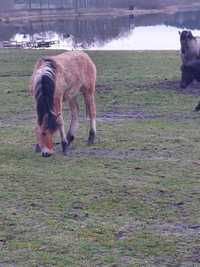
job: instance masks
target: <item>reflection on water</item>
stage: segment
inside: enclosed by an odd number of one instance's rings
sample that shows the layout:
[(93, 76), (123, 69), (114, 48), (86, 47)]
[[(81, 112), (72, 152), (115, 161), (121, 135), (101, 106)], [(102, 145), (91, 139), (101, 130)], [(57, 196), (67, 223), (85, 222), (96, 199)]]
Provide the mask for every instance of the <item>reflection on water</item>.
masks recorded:
[(123, 49), (144, 50), (148, 49), (152, 50), (175, 49), (179, 49), (180, 45), (178, 35), (178, 30), (185, 28), (193, 30), (194, 34), (200, 35), (200, 12), (194, 11), (196, 12), (189, 12), (179, 13), (172, 15), (168, 15), (164, 14), (122, 17), (104, 17), (94, 19), (94, 17), (85, 19), (81, 18), (73, 19), (65, 19), (49, 21), (35, 21), (11, 23), (4, 23), (0, 22), (0, 39), (1, 45), (10, 46), (20, 45), (24, 47), (46, 47), (68, 49)]
[(15, 24), (10, 24), (0, 23), (0, 41), (9, 41), (9, 40), (21, 42), (29, 42), (34, 43), (42, 40), (45, 41), (52, 41), (55, 43), (53, 47), (58, 48), (88, 48), (92, 45), (97, 42), (103, 44), (115, 38), (126, 35), (130, 30), (133, 24), (133, 19), (129, 17), (123, 17), (115, 18), (107, 17), (105, 18), (98, 18), (96, 19), (92, 18), (84, 19), (62, 20), (50, 21), (26, 22)]
[[(119, 50), (119, 48), (126, 50), (180, 50), (180, 44), (179, 37), (178, 28), (170, 26), (162, 25), (156, 26), (144, 26), (136, 27), (135, 30), (131, 31), (126, 38), (122, 37), (111, 41), (103, 45), (96, 44), (91, 48), (95, 50), (97, 49), (106, 50)], [(200, 31), (192, 31), (196, 35), (200, 35)]]

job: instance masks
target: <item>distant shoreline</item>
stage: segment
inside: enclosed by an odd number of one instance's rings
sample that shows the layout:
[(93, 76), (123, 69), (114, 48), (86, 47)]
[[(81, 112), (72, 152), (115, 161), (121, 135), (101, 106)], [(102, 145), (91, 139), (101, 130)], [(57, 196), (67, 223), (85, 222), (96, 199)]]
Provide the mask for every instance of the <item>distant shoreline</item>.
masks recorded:
[(26, 9), (22, 10), (13, 10), (5, 12), (0, 12), (0, 22), (10, 23), (20, 21), (35, 21), (39, 19), (46, 21), (50, 19), (55, 20), (59, 18), (65, 19), (69, 18), (73, 19), (78, 17), (79, 18), (83, 18), (88, 17), (92, 18), (110, 16), (116, 17), (133, 15), (135, 16), (146, 15), (157, 14), (161, 13), (172, 14), (178, 12), (195, 11), (200, 10), (200, 3), (198, 4), (186, 5), (180, 5), (167, 6), (166, 8), (158, 9), (136, 9), (132, 10), (124, 9), (113, 8), (107, 9), (79, 9), (77, 12), (73, 9), (34, 9), (30, 10)]
[(33, 21), (37, 20), (41, 18), (44, 20), (54, 19), (63, 18), (61, 19), (67, 18), (71, 18), (71, 19), (79, 17), (80, 18), (91, 17), (98, 17), (111, 16), (116, 17), (133, 15), (135, 16), (139, 15), (154, 14), (160, 13), (160, 10), (154, 9), (156, 10), (133, 10), (123, 9), (114, 8), (110, 9), (80, 9), (76, 12), (75, 10), (71, 9), (43, 9), (41, 10), (37, 9), (27, 10), (14, 10), (7, 12), (0, 12), (0, 21), (9, 23), (10, 22), (21, 21), (25, 21), (29, 20)]

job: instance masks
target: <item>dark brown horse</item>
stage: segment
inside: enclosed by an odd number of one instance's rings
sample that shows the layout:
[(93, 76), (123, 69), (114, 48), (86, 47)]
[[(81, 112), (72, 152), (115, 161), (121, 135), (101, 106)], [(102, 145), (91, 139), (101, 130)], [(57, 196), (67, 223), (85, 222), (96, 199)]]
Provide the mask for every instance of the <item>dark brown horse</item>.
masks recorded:
[[(88, 140), (88, 144), (93, 144), (96, 136), (96, 115), (95, 94), (96, 72), (96, 68), (94, 64), (87, 54), (83, 52), (68, 52), (58, 55), (39, 59), (36, 64), (31, 78), (29, 90), (34, 97), (36, 105), (37, 117), (36, 136), (37, 140), (36, 151), (42, 153), (42, 156), (47, 157), (53, 155), (53, 135), (58, 130), (60, 131), (62, 150), (65, 155), (70, 144), (74, 139), (75, 133), (78, 127), (78, 115), (79, 107), (76, 99), (77, 95), (81, 92), (84, 98), (87, 113), (90, 119), (90, 128)], [(63, 111), (63, 101), (68, 101), (71, 117), (69, 129), (67, 135), (65, 135), (64, 122), (62, 111)]]

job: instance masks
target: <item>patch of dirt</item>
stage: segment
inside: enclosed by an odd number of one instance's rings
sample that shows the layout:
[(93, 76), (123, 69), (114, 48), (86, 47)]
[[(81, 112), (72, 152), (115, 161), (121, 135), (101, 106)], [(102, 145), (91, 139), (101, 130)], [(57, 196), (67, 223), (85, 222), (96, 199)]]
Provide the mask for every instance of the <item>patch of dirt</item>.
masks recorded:
[[(145, 222), (139, 221), (128, 223), (121, 227), (118, 232), (116, 232), (115, 236), (117, 240), (127, 240), (141, 229), (144, 229), (150, 233), (156, 233), (160, 236), (175, 236), (180, 238), (184, 240), (196, 240), (200, 233), (200, 225), (193, 225), (169, 223), (164, 223), (157, 221), (153, 223), (146, 224)], [(190, 252), (188, 252), (188, 255), (183, 256), (182, 260), (183, 266), (197, 266), (200, 262), (200, 251), (198, 245)], [(164, 266), (163, 263), (167, 263), (171, 266), (170, 264), (174, 264), (175, 258), (172, 256), (163, 256), (161, 257), (155, 257), (153, 260), (154, 266)], [(194, 263), (196, 265), (190, 265)], [(175, 265), (178, 266), (180, 265)]]
[[(186, 88), (184, 89), (180, 88), (180, 80), (166, 80), (168, 79), (160, 81), (155, 82), (155, 81), (142, 82), (142, 83), (138, 81), (128, 81), (128, 82), (117, 80), (119, 81), (114, 81), (114, 84), (124, 84), (122, 85), (129, 88), (133, 88), (135, 90), (140, 89), (153, 90), (151, 89), (171, 90), (175, 91), (179, 93), (194, 95), (200, 96), (200, 83), (196, 82), (194, 82)], [(115, 88), (112, 85), (108, 84), (99, 84), (96, 86), (97, 92), (111, 91)]]
[(180, 235), (186, 237), (192, 236), (195, 237), (199, 235), (200, 231), (200, 225), (194, 225), (180, 224), (164, 223), (158, 222), (153, 224), (149, 224), (147, 225), (145, 224), (140, 221), (134, 223), (128, 224), (122, 227), (116, 234), (116, 238), (117, 240), (121, 240), (126, 239), (131, 233), (131, 235), (135, 232), (137, 232), (140, 228), (145, 226), (145, 230), (156, 232), (160, 235)]
[(96, 87), (96, 91), (99, 92), (105, 91), (109, 91), (113, 90), (112, 86), (108, 84), (97, 84)]
[(178, 235), (186, 237), (192, 236), (194, 237), (199, 235), (200, 233), (200, 225), (195, 225), (177, 224), (172, 224), (168, 223), (162, 224), (158, 223), (160, 224), (153, 225), (150, 227), (153, 231), (163, 235), (167, 235), (167, 236), (171, 234), (176, 235)]
[(162, 116), (163, 115), (155, 114), (148, 114), (142, 111), (129, 111), (127, 112), (107, 112), (103, 114), (102, 115), (102, 116), (97, 118), (97, 120), (108, 121), (120, 120), (131, 119), (137, 119), (141, 120), (152, 119), (161, 118)]
[[(145, 120), (164, 119), (168, 121), (177, 122), (182, 122), (187, 121), (193, 119), (199, 119), (199, 113), (197, 112), (179, 113), (170, 113), (164, 114), (147, 113), (143, 111), (142, 110), (124, 111), (111, 112), (113, 111), (105, 112), (100, 112), (98, 113), (97, 122), (106, 122), (121, 121), (130, 119), (131, 120)], [(30, 113), (28, 114), (14, 114), (7, 116), (4, 117), (0, 117), (0, 124), (2, 127), (6, 127), (12, 125), (24, 125), (32, 123), (34, 124), (36, 120), (36, 114)], [(79, 121), (85, 123), (86, 120), (85, 115), (83, 115), (79, 117)], [(67, 121), (66, 126), (68, 122), (69, 121)]]
[(9, 267), (7, 266), (12, 267), (16, 267), (16, 265), (12, 260), (8, 260), (6, 261), (0, 261), (0, 267)]
[(191, 112), (187, 112), (183, 113), (184, 112), (176, 113), (158, 113), (156, 114), (155, 112), (149, 113), (147, 113), (143, 111), (123, 112), (108, 112), (103, 114), (102, 117), (96, 119), (99, 120), (107, 121), (120, 120), (134, 119), (137, 120), (151, 120), (162, 119), (167, 121), (178, 122), (185, 122), (192, 119), (199, 119), (199, 113), (197, 112), (192, 112), (192, 109)]
[(141, 111), (137, 111), (117, 112), (107, 112), (102, 114), (98, 114), (101, 116), (97, 118), (97, 121), (105, 121), (110, 122), (117, 121), (121, 121), (129, 119), (140, 120), (146, 120), (163, 119), (167, 121), (178, 122), (184, 122), (193, 119), (199, 119), (199, 114), (198, 112), (178, 113), (169, 113), (165, 114), (161, 113), (162, 114), (156, 113), (158, 114), (152, 113), (145, 113), (144, 111), (140, 110)]
[(180, 80), (175, 80), (171, 81), (169, 80), (165, 80), (163, 81), (158, 82), (154, 83), (150, 83), (149, 85), (151, 90), (152, 89), (155, 88), (163, 90), (173, 90), (179, 93), (185, 94), (194, 95), (200, 96), (200, 83), (194, 82), (186, 88), (184, 89), (180, 88)]
[(83, 221), (87, 219), (88, 219), (89, 215), (89, 213), (85, 211), (86, 205), (80, 201), (75, 201), (77, 202), (73, 202), (70, 207), (68, 207), (65, 211), (64, 217), (67, 218), (68, 218), (78, 221)]
[(0, 78), (19, 78), (20, 77), (21, 78), (26, 77), (30, 77), (31, 74), (22, 74), (18, 73), (20, 74), (16, 73), (12, 74), (14, 73), (3, 73), (5, 74), (0, 74)]
[(22, 125), (29, 124), (35, 120), (36, 120), (36, 116), (31, 114), (19, 114), (15, 115), (13, 114), (8, 116), (2, 117), (0, 117), (0, 126), (18, 125)]
[[(186, 261), (191, 262), (195, 264), (197, 264), (197, 262), (199, 267), (200, 261), (200, 248), (195, 248), (197, 249), (193, 249), (192, 256), (186, 258)], [(195, 265), (193, 266), (198, 266), (196, 265)]]
[[(129, 111), (121, 112), (123, 111), (113, 112), (100, 113), (96, 120), (103, 121), (107, 121), (107, 122), (111, 121), (130, 119), (143, 120), (147, 120), (164, 118), (171, 121), (185, 121), (191, 119), (191, 113), (169, 114), (164, 114), (146, 113), (142, 110), (137, 110)], [(193, 95), (200, 96), (200, 83), (194, 83), (185, 89), (181, 89), (179, 85), (179, 81), (173, 81), (165, 80), (165, 81), (142, 83), (131, 81), (126, 82), (118, 80), (116, 83), (118, 84), (122, 84), (135, 90), (145, 89), (148, 90), (156, 89), (167, 90), (173, 90), (180, 93)], [(0, 124), (4, 125), (8, 125), (19, 124), (29, 122), (34, 120), (35, 115), (31, 114), (21, 115), (23, 114), (15, 115), (6, 117), (0, 117)], [(97, 84), (97, 92), (109, 91), (113, 90), (112, 85), (108, 84)], [(85, 118), (84, 116), (79, 119), (84, 120)]]
[[(126, 160), (134, 159), (141, 160), (139, 159), (148, 160), (167, 161), (174, 162), (178, 162), (182, 160), (180, 159), (174, 158), (172, 154), (168, 151), (165, 150), (167, 149), (160, 150), (156, 150), (152, 151), (152, 149), (144, 148), (140, 150), (138, 149), (133, 148), (125, 150), (102, 149), (101, 149), (90, 146), (85, 148), (74, 147), (73, 144), (69, 149), (66, 155), (68, 157), (79, 157), (84, 156), (97, 157), (104, 158), (104, 157), (118, 160), (123, 159), (128, 159)], [(56, 143), (55, 149), (55, 153), (58, 154), (62, 154), (61, 147), (60, 143)]]

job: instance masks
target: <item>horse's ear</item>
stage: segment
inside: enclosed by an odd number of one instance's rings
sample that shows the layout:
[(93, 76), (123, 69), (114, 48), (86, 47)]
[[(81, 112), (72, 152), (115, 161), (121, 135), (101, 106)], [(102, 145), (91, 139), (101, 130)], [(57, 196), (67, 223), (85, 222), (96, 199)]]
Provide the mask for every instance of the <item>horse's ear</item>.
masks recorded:
[(181, 37), (181, 31), (178, 31), (178, 32)]
[(193, 36), (191, 31), (188, 31), (187, 34), (187, 38), (189, 39), (193, 39)]

